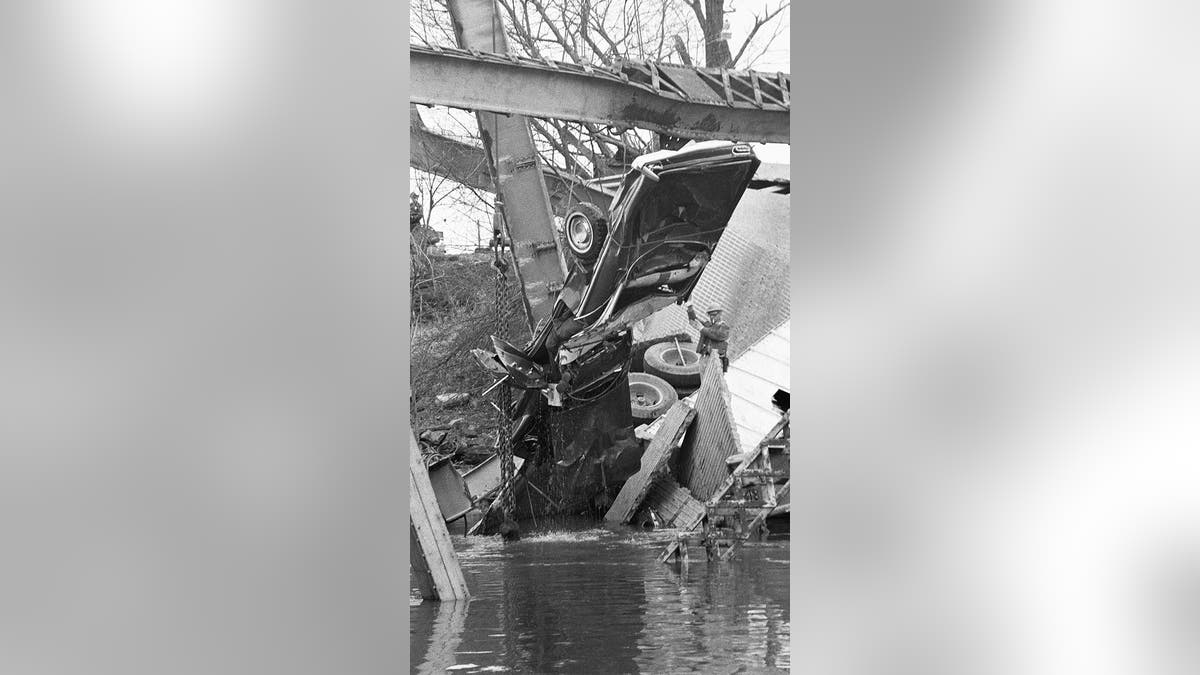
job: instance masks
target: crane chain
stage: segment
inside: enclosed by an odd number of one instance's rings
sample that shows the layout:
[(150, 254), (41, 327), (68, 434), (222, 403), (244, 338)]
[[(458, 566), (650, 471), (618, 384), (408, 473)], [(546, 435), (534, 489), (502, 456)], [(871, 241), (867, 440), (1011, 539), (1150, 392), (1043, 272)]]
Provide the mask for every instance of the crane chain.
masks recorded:
[[(503, 384), (498, 391), (498, 403), (500, 411), (498, 417), (498, 440), (501, 463), (501, 490), (499, 494), (500, 507), (506, 519), (511, 519), (515, 508), (515, 499), (512, 488), (515, 471), (511, 438), (511, 421), (509, 417), (509, 411), (511, 404), (511, 387)], [(506, 335), (508, 302), (506, 290), (507, 286), (506, 273), (508, 265), (504, 259), (502, 230), (498, 227), (494, 231), (493, 245), (494, 255), (493, 265), (496, 269), (495, 282), (495, 317), (494, 334), (503, 339)], [(497, 203), (497, 211), (501, 208)]]

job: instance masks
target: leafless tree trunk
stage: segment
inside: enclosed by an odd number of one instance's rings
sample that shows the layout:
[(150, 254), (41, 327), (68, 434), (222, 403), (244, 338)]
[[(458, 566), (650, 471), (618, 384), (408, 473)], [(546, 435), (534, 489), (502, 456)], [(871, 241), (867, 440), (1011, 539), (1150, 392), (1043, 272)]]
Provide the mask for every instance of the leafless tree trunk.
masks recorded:
[[(623, 58), (693, 65), (693, 55), (703, 54), (706, 67), (748, 67), (780, 37), (790, 2), (738, 3), (752, 12), (756, 22), (745, 36), (737, 36), (735, 51), (723, 36), (728, 9), (726, 0), (496, 0), (506, 28), (510, 50), (527, 56), (579, 63), (610, 65)], [(596, 125), (532, 119), (535, 142), (546, 165), (582, 180), (623, 173), (634, 156), (656, 149), (658, 140), (651, 134), (632, 131), (615, 132)], [(410, 41), (422, 44), (450, 47), (456, 46), (446, 0), (412, 0)]]

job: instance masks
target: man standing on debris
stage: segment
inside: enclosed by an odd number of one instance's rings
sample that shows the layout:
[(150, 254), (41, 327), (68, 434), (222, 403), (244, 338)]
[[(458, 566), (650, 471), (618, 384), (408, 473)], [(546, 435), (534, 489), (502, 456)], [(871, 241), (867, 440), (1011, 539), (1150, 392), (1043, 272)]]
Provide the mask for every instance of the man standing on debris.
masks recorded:
[(709, 320), (705, 321), (698, 319), (693, 306), (689, 305), (687, 309), (689, 321), (700, 329), (700, 338), (696, 353), (706, 355), (715, 350), (719, 355), (722, 365), (723, 372), (727, 372), (728, 366), (727, 352), (730, 333), (730, 328), (722, 319), (722, 309), (718, 308), (709, 309), (707, 313)]
[(423, 217), (423, 209), (419, 192), (412, 192), (410, 195), (410, 231), (420, 225)]

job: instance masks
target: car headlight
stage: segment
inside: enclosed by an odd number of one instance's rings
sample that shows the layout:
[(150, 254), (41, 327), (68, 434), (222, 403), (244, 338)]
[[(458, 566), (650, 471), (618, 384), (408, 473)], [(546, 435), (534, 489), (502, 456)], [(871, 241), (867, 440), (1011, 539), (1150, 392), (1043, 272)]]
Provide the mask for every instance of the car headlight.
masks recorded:
[(565, 228), (568, 240), (573, 248), (578, 251), (585, 251), (591, 248), (595, 233), (591, 222), (585, 215), (577, 213), (571, 215), (567, 221)]

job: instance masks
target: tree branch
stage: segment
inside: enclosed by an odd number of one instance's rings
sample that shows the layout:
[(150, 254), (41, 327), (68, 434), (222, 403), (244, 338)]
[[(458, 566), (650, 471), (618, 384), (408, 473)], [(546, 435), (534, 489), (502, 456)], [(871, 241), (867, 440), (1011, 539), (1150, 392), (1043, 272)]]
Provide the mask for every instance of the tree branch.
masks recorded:
[(789, 6), (790, 2), (783, 2), (775, 10), (761, 17), (755, 15), (755, 23), (745, 40), (731, 61), (731, 66), (737, 63), (760, 28), (778, 15)]
[(577, 148), (580, 154), (584, 156), (592, 165), (593, 169), (591, 173), (585, 177), (590, 178), (596, 175), (600, 160), (596, 155), (570, 128), (568, 124), (560, 121), (551, 121), (551, 123), (556, 129), (563, 140)]
[(612, 54), (617, 55), (621, 54), (620, 48), (617, 42), (614, 41), (600, 22), (599, 18), (596, 18), (596, 22), (593, 26), (609, 46)]
[(662, 4), (662, 11), (659, 23), (659, 42), (655, 54), (655, 60), (660, 60), (665, 43), (666, 29), (666, 18), (668, 3), (664, 2)]
[(564, 51), (572, 60), (576, 64), (581, 63), (580, 59), (577, 53), (569, 44), (557, 27), (556, 22), (550, 18), (540, 0), (526, 0), (526, 5), (532, 5), (541, 17), (545, 25), (553, 34), (557, 42), (562, 46)]
[(561, 138), (556, 138), (555, 135), (551, 134), (540, 124), (531, 124), (531, 128), (549, 144), (551, 148), (563, 157), (567, 170), (578, 175), (584, 175), (590, 177), (590, 173), (583, 168), (575, 157), (570, 151)]
[(535, 40), (528, 29), (527, 25), (522, 23), (517, 15), (515, 10), (508, 0), (498, 0), (499, 4), (503, 7), (508, 14), (510, 19), (511, 32), (533, 57), (542, 57), (535, 43)]
[(601, 63), (605, 65), (611, 65), (611, 60), (607, 54), (592, 38), (589, 29), (589, 22), (591, 18), (591, 5), (590, 0), (583, 0), (580, 12), (580, 34), (583, 39), (591, 50), (596, 59)]

